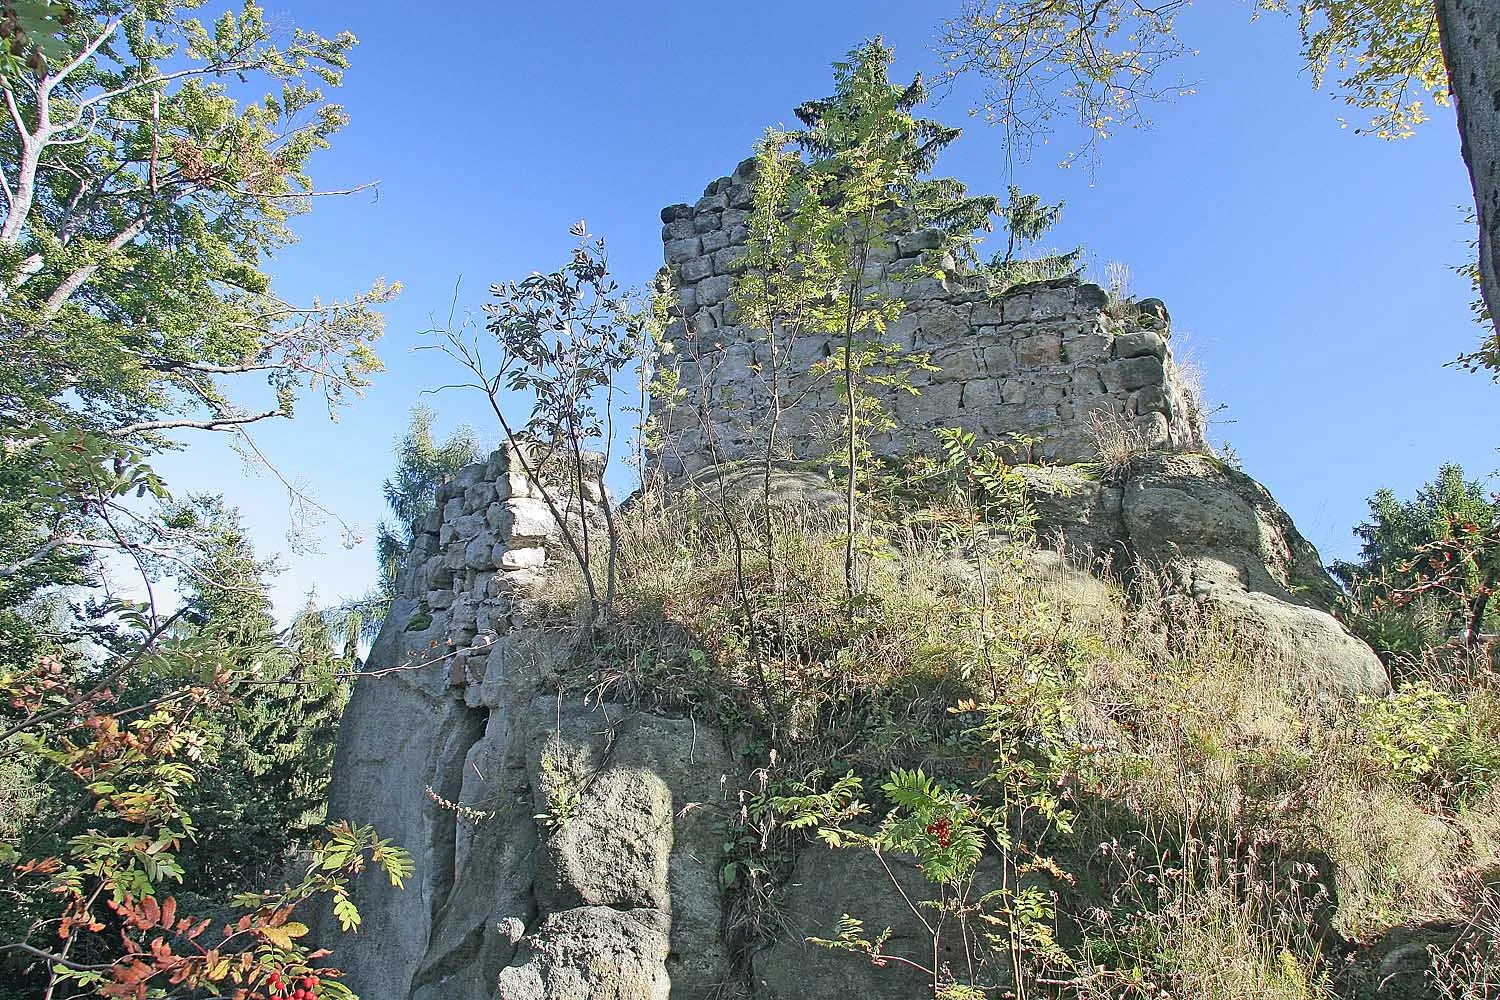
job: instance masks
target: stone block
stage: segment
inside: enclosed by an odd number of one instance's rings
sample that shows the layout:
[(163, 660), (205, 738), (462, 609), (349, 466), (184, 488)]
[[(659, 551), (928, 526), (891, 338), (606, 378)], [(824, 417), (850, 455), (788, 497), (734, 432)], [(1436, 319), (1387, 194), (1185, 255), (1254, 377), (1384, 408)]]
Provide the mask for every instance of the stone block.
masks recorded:
[(1100, 333), (1093, 332), (1071, 339), (1064, 339), (1063, 350), (1069, 363), (1106, 361), (1111, 357), (1112, 343), (1110, 338)]
[(989, 376), (998, 376), (1015, 370), (1017, 366), (1017, 357), (1015, 347), (1008, 343), (996, 343), (984, 348), (982, 355), (985, 371)]
[(1050, 288), (1036, 291), (1030, 294), (1031, 304), (1029, 318), (1033, 321), (1044, 321), (1064, 318), (1072, 312), (1074, 307), (1072, 289), (1068, 288)]
[(1170, 416), (1171, 410), (1166, 394), (1162, 387), (1153, 385), (1141, 389), (1131, 397), (1132, 412), (1139, 415), (1151, 412), (1155, 412)]
[(663, 243), (690, 238), (696, 234), (692, 218), (677, 219), (663, 226), (662, 233), (662, 239)]
[(926, 428), (941, 423), (951, 423), (960, 411), (963, 388), (962, 383), (952, 382), (932, 385), (919, 395), (901, 393), (896, 398), (894, 406), (897, 418), (903, 423)]
[(1163, 360), (1166, 353), (1166, 341), (1156, 333), (1151, 331), (1137, 331), (1118, 335), (1114, 341), (1114, 354), (1117, 359), (1129, 359), (1141, 357), (1152, 357)]
[(422, 587), (429, 590), (443, 590), (451, 588), (453, 580), (453, 570), (447, 566), (445, 555), (434, 555), (423, 564), (420, 579)]
[(1037, 367), (1061, 363), (1062, 334), (1055, 332), (1043, 332), (1024, 338), (1016, 343), (1016, 352), (1019, 365), (1023, 367)]
[(462, 687), (466, 682), (466, 670), (468, 655), (466, 650), (449, 655), (447, 667), (447, 682), (450, 687)]
[(693, 223), (695, 234), (701, 235), (717, 231), (721, 228), (721, 212), (706, 212), (694, 215)]
[(934, 383), (957, 381), (967, 381), (983, 374), (982, 359), (977, 349), (969, 344), (935, 350), (930, 361), (941, 370), (930, 373), (930, 381)]
[(555, 537), (558, 533), (558, 526), (545, 502), (538, 499), (513, 499), (504, 504), (501, 530), (506, 539), (512, 541), (518, 538), (540, 540)]
[(705, 254), (710, 254), (728, 247), (730, 242), (728, 234), (721, 229), (703, 234), (702, 238), (702, 247)]
[(732, 185), (727, 192), (728, 204), (734, 209), (749, 209), (754, 207), (754, 191), (752, 186), (746, 183)]
[(661, 210), (660, 217), (663, 224), (668, 224), (685, 219), (690, 219), (693, 213), (693, 206), (683, 203), (666, 206)]
[(1086, 313), (1105, 310), (1108, 305), (1109, 295), (1106, 289), (1095, 283), (1082, 283), (1075, 290), (1075, 308), (1080, 312)]
[[(704, 213), (721, 211), (728, 207), (728, 198), (723, 192), (716, 192), (707, 194), (694, 205), (694, 213), (695, 217)], [(710, 188), (711, 191), (719, 182), (715, 182)]]
[(713, 271), (712, 258), (704, 256), (692, 256), (680, 262), (677, 273), (680, 281), (686, 284), (697, 282), (711, 275)]
[(539, 547), (519, 547), (517, 548), (507, 548), (500, 556), (499, 562), (501, 570), (510, 571), (542, 568), (546, 562), (546, 550)]
[(1001, 305), (1004, 322), (1008, 324), (1029, 321), (1031, 313), (1031, 296), (1027, 294), (1014, 294), (1006, 297), (1002, 300)]
[(429, 591), (425, 599), (429, 609), (436, 611), (451, 608), (455, 601), (455, 594), (451, 588), (442, 588)]
[(928, 229), (901, 237), (897, 242), (897, 249), (899, 257), (912, 257), (923, 251), (935, 250), (942, 246), (945, 240), (943, 232), (936, 229)]
[(1075, 395), (1090, 396), (1102, 395), (1107, 391), (1102, 379), (1098, 368), (1091, 365), (1081, 365), (1073, 370), (1070, 374), (1070, 392)]
[(749, 157), (738, 163), (731, 175), (731, 180), (736, 183), (750, 182), (758, 173), (758, 160), (754, 157)]
[(986, 410), (999, 406), (1001, 402), (999, 383), (992, 379), (978, 378), (964, 383), (960, 402), (961, 408), (967, 411), (978, 410)]
[(1155, 385), (1161, 385), (1165, 380), (1165, 371), (1161, 361), (1150, 356), (1117, 361), (1104, 367), (1101, 372), (1106, 388), (1113, 392), (1129, 392)]
[(718, 274), (731, 274), (735, 272), (739, 263), (749, 254), (748, 248), (741, 246), (729, 246), (716, 252), (713, 256), (714, 271)]
[(699, 310), (692, 316), (693, 328), (700, 337), (718, 330), (722, 325), (722, 310), (717, 306), (700, 305)]
[(970, 308), (970, 323), (974, 326), (999, 326), (1003, 321), (1003, 311), (998, 303), (977, 303)]
[(937, 307), (911, 311), (916, 322), (917, 330), (914, 341), (916, 347), (922, 349), (933, 349), (971, 343), (971, 330), (965, 315), (959, 309)]
[(702, 280), (697, 287), (697, 297), (700, 305), (712, 305), (720, 302), (729, 296), (731, 280), (727, 274), (716, 274)]
[(472, 634), (476, 620), (474, 603), (469, 594), (460, 594), (450, 611), (449, 622), (452, 629), (457, 632), (467, 632)]
[(497, 489), (493, 482), (481, 481), (466, 489), (464, 495), (465, 506), (468, 511), (473, 512), (481, 511), (491, 502), (497, 499)]
[(490, 570), (494, 568), (493, 551), (496, 540), (495, 536), (489, 531), (483, 531), (469, 540), (465, 547), (464, 554), (464, 565), (469, 569), (477, 571)]
[(946, 284), (933, 277), (922, 277), (909, 280), (902, 280), (898, 289), (900, 298), (908, 302), (921, 302), (931, 300), (942, 300), (946, 298), (949, 290)]
[(701, 252), (701, 241), (696, 237), (671, 241), (664, 245), (664, 260), (669, 265), (681, 264), (690, 259), (699, 256)]
[(458, 540), (464, 541), (473, 537), (484, 530), (485, 524), (484, 515), (485, 505), (478, 505), (473, 513), (466, 513), (452, 522), (453, 526), (457, 532)]

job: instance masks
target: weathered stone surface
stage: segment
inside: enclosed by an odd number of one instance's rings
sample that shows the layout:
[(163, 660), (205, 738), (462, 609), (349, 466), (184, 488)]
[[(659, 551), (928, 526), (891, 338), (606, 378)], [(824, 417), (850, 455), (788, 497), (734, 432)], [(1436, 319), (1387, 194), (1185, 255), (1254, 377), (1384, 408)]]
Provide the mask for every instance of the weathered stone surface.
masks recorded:
[(635, 910), (622, 912), (606, 907), (591, 907), (547, 915), (535, 932), (523, 940), (518, 959), (499, 973), (497, 997), (510, 1000), (667, 1000), (673, 990), (664, 964), (669, 950), (668, 917), (665, 913)]
[(665, 255), (668, 264), (680, 264), (692, 258), (699, 256), (701, 252), (701, 240), (695, 237), (675, 240), (665, 245)]
[(494, 553), (527, 569), (447, 571), (442, 590), (427, 589), (429, 559), (401, 572), (402, 587), (352, 697), (339, 738), (330, 815), (371, 825), (412, 852), (416, 871), (403, 892), (376, 878), (360, 879), (354, 894), (365, 915), (363, 934), (336, 940), (330, 919), (322, 920), (318, 934), (337, 946), (351, 983), (365, 995), (415, 1000), (494, 1000), (513, 997), (666, 997), (708, 998), (730, 977), (730, 962), (721, 938), (718, 869), (723, 831), (735, 807), (724, 791), (741, 785), (721, 735), (694, 722), (572, 700), (562, 703), (549, 693), (573, 650), (572, 631), (530, 627), (511, 607), (543, 579), (538, 567), (560, 543), (544, 502), (534, 499), (496, 500), (504, 491), (484, 487), (510, 477), (510, 461), (466, 468), (433, 529), (453, 528), (448, 552)]
[[(831, 851), (819, 845), (806, 845), (799, 851), (795, 869), (776, 902), (784, 927), (774, 944), (753, 957), (754, 995), (769, 1000), (801, 1000), (805, 998), (878, 998), (917, 997), (931, 994), (931, 979), (908, 966), (893, 963), (881, 969), (861, 955), (831, 952), (805, 940), (809, 937), (836, 938), (839, 919), (845, 914), (859, 917), (873, 934), (890, 927), (889, 952), (929, 965), (932, 958), (932, 938), (902, 898), (901, 891), (916, 899), (928, 898), (929, 887), (906, 859), (891, 858), (891, 867), (902, 891), (871, 852), (863, 850)], [(943, 961), (963, 961), (953, 942), (942, 955)]]
[(1165, 340), (1153, 331), (1138, 331), (1119, 335), (1115, 339), (1115, 356), (1122, 359), (1150, 356), (1159, 360), (1165, 357), (1167, 349)]
[[(711, 257), (695, 257), (683, 260), (678, 270), (679, 281), (690, 283), (700, 281), (713, 273), (713, 266)], [(685, 300), (683, 306), (684, 311), (690, 313), (693, 308)]]
[(702, 280), (697, 287), (697, 300), (700, 305), (713, 305), (724, 301), (729, 295), (731, 283), (731, 279), (728, 275), (716, 274)]
[[(1115, 337), (1122, 324), (1109, 313), (1109, 295), (1099, 286), (1070, 280), (1034, 281), (994, 297), (972, 277), (955, 276), (951, 261), (930, 260), (944, 242), (940, 232), (928, 230), (903, 234), (871, 255), (865, 275), (872, 288), (906, 303), (906, 310), (878, 339), (903, 351), (933, 352), (936, 371), (898, 364), (917, 392), (930, 398), (920, 403), (889, 387), (887, 404), (901, 413), (903, 424), (871, 439), (877, 455), (888, 457), (931, 448), (933, 427), (960, 424), (983, 435), (1016, 433), (1038, 439), (1036, 456), (1070, 464), (1095, 457), (1088, 420), (1099, 396), (1111, 396), (1110, 412), (1142, 416), (1135, 425), (1153, 449), (1186, 450), (1203, 448), (1201, 418), (1181, 387), (1166, 339), (1165, 320), (1150, 316), (1160, 332), (1135, 329)], [(764, 341), (762, 332), (740, 328), (729, 299), (730, 277), (743, 256), (750, 187), (742, 180), (719, 179), (695, 208), (693, 241), (679, 238), (685, 229), (669, 222), (664, 254), (681, 278), (680, 308), (695, 336), (710, 334), (727, 345)], [(669, 414), (660, 399), (651, 404), (665, 434), (661, 448), (648, 457), (653, 467), (673, 476), (701, 468), (708, 460), (701, 443), (711, 435), (721, 462), (750, 457), (764, 436), (769, 402), (762, 388), (767, 358), (746, 356), (743, 361), (716, 363), (708, 374), (712, 398), (735, 401), (735, 408), (703, 419), (695, 407), (679, 407)], [(777, 435), (787, 457), (808, 458), (824, 454), (823, 428), (809, 422), (802, 431)], [(782, 375), (789, 394), (808, 371), (805, 348)], [(837, 337), (805, 337), (821, 358), (837, 347)], [(1019, 370), (1028, 373), (1027, 385), (996, 384), (993, 379)], [(682, 360), (693, 355), (685, 341), (675, 344), (679, 374), (689, 377)], [(940, 264), (949, 277), (943, 281), (920, 273), (924, 264)], [(809, 409), (824, 405), (817, 393), (803, 398)]]
[(507, 570), (521, 570), (538, 568), (545, 565), (547, 556), (544, 548), (538, 547), (527, 547), (513, 548), (507, 547), (498, 555), (498, 563), (501, 568)]
[(1315, 549), (1298, 532), (1286, 514), (1260, 483), (1214, 459), (1199, 455), (1149, 455), (1136, 459), (1121, 482), (1107, 483), (1073, 468), (1021, 469), (1039, 517), (1039, 534), (1054, 545), (1120, 567), (1132, 560), (1163, 571), (1182, 593), (1217, 611), (1235, 626), (1236, 633), (1264, 656), (1268, 666), (1297, 672), (1295, 679), (1316, 690), (1379, 694), (1389, 690), (1389, 677), (1373, 650), (1347, 632), (1328, 612), (1336, 604), (1337, 590)]

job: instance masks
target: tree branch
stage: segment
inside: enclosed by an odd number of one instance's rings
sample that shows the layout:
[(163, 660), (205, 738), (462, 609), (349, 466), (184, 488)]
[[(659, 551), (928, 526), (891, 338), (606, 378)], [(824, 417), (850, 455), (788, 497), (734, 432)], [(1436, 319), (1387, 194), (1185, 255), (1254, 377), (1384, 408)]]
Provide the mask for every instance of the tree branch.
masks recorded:
[(222, 416), (206, 420), (176, 419), (144, 421), (108, 430), (104, 432), (108, 437), (123, 438), (138, 433), (168, 429), (180, 429), (217, 430), (257, 422), (268, 418), (288, 416), (285, 411), (280, 408), (260, 413), (238, 416)]

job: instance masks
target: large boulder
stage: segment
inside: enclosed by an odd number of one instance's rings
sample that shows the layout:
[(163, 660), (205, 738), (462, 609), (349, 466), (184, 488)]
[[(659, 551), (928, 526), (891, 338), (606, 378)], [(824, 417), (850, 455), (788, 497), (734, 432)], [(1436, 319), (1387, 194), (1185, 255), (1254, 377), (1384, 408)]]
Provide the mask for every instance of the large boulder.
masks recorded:
[(1347, 694), (1385, 694), (1390, 688), (1387, 670), (1370, 647), (1350, 634), (1332, 614), (1339, 592), (1313, 546), (1297, 531), (1290, 518), (1261, 484), (1210, 456), (1195, 454), (1151, 454), (1139, 457), (1115, 478), (1104, 477), (1095, 466), (1021, 468), (1037, 517), (1042, 541), (1085, 556), (1102, 568), (1162, 572), (1173, 589), (1212, 610), (1272, 666), (1286, 670), (1310, 689)]

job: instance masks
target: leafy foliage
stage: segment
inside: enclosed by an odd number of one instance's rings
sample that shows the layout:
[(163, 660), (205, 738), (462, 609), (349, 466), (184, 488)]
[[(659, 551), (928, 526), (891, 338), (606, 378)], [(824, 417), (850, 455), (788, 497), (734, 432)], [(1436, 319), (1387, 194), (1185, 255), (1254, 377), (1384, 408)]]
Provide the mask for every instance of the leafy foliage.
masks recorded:
[(1481, 798), (1500, 778), (1500, 753), (1492, 728), (1481, 720), (1469, 718), (1467, 704), (1421, 680), (1403, 687), (1391, 700), (1368, 703), (1361, 718), (1373, 756), (1398, 779), (1425, 790), (1440, 807), (1455, 811)]
[(456, 474), (459, 469), (479, 459), (479, 446), (471, 428), (462, 424), (440, 443), (432, 434), (436, 413), (430, 407), (419, 405), (411, 411), (407, 429), (396, 445), (396, 470), (383, 485), (384, 498), (395, 524), (381, 521), (377, 533), (377, 558), (380, 570), (379, 589), (385, 598), (394, 597), (395, 577), (412, 542), (415, 525), (434, 509), (437, 489)]
[[(314, 846), (305, 874), (273, 891), (241, 894), (233, 901), (245, 914), (222, 922), (221, 933), (205, 936), (217, 918), (193, 914), (166, 890), (188, 874), (187, 848), (199, 831), (187, 805), (215, 741), (215, 717), (233, 705), (234, 670), (225, 660), (223, 639), (210, 635), (173, 636), (139, 612), (121, 606), (115, 613), (145, 638), (106, 662), (92, 678), (45, 656), (29, 671), (0, 678), (12, 712), (0, 741), (55, 772), (54, 783), (70, 782), (81, 800), (74, 820), (22, 837), (18, 846), (4, 845), (5, 891), (15, 906), (5, 922), (10, 941), (0, 948), (34, 970), (49, 994), (62, 985), (103, 997), (181, 994), (203, 988), (254, 988), (277, 976), (319, 976), (328, 981), (327, 997), (349, 997), (334, 968), (312, 965), (329, 954), (298, 942), (308, 929), (291, 918), (297, 906), (319, 897), (332, 897), (347, 930), (359, 923), (348, 894), (349, 880), (373, 863), (398, 885), (412, 873), (410, 858), (368, 829), (337, 824)], [(184, 682), (149, 700), (120, 706), (120, 691), (144, 677), (182, 677)]]
[[(607, 495), (602, 478), (612, 452), (621, 373), (642, 355), (654, 312), (636, 308), (611, 275), (604, 240), (590, 235), (582, 220), (569, 231), (578, 241), (568, 262), (554, 271), (492, 285), (486, 329), (498, 352), (492, 370), (487, 367), (486, 344), (464, 330), (444, 329), (437, 347), (460, 364), (476, 380), (465, 386), (485, 393), (519, 469), (536, 484), (587, 585), (590, 607), (607, 618), (613, 600), (618, 542), (611, 505), (599, 502)], [(499, 401), (506, 391), (531, 400), (527, 422), (514, 426)], [(596, 529), (591, 525), (590, 496), (605, 521), (604, 560), (597, 559)]]
[(1358, 562), (1338, 562), (1330, 568), (1352, 594), (1355, 625), (1382, 651), (1411, 659), (1447, 642), (1476, 643), (1497, 629), (1490, 600), (1500, 579), (1500, 500), (1489, 494), (1481, 481), (1467, 479), (1460, 466), (1446, 463), (1431, 482), (1419, 489), (1411, 500), (1401, 500), (1385, 488), (1368, 501), (1372, 518), (1354, 530), (1363, 542)]
[[(9, 79), (12, 113), (0, 120), (4, 180), (0, 238), (0, 404), (6, 461), (57, 492), (37, 494), (20, 539), (32, 544), (5, 561), (7, 576), (58, 550), (141, 550), (158, 525), (119, 502), (126, 484), (79, 483), (87, 464), (135, 470), (170, 430), (218, 430), (244, 437), (250, 424), (293, 414), (299, 395), (316, 394), (332, 413), (380, 367), (370, 345), (382, 329), (376, 307), (395, 292), (383, 283), (346, 301), (299, 306), (273, 294), (265, 267), (270, 256), (294, 240), (288, 224), (319, 192), (306, 172), (307, 162), (345, 123), (343, 111), (325, 100), (317, 84), (337, 86), (355, 40), (348, 33), (329, 38), (298, 29), (274, 30), (254, 2), (224, 13), (210, 26), (191, 16), (199, 3), (131, 5), (76, 3), (62, 34), (72, 56)], [(233, 74), (277, 88), (258, 102), (240, 102), (224, 81)], [(264, 380), (273, 398), (253, 409), (240, 398)]]
[[(809, 371), (812, 383), (831, 381), (844, 395), (842, 456), (846, 479), (845, 590), (852, 601), (857, 593), (857, 508), (861, 471), (869, 464), (868, 437), (892, 427), (892, 417), (874, 388), (911, 392), (909, 370), (929, 364), (926, 357), (882, 340), (904, 308), (904, 301), (868, 275), (873, 254), (889, 249), (900, 235), (920, 229), (938, 234), (929, 262), (894, 278), (907, 281), (954, 278), (961, 260), (972, 264), (976, 229), (988, 230), (999, 203), (992, 197), (971, 197), (956, 179), (929, 177), (941, 152), (961, 131), (913, 114), (928, 98), (920, 77), (904, 87), (888, 79), (894, 53), (877, 38), (852, 51), (846, 60), (834, 63), (834, 95), (799, 106), (800, 132), (770, 133), (761, 145), (757, 171), (761, 184), (750, 226), (750, 255), (734, 294), (751, 316), (765, 320), (772, 339), (790, 322), (792, 331), (834, 335), (841, 342)], [(810, 156), (806, 163), (784, 152), (790, 142)], [(790, 249), (798, 255), (778, 261)], [(790, 357), (790, 342), (781, 353)]]

